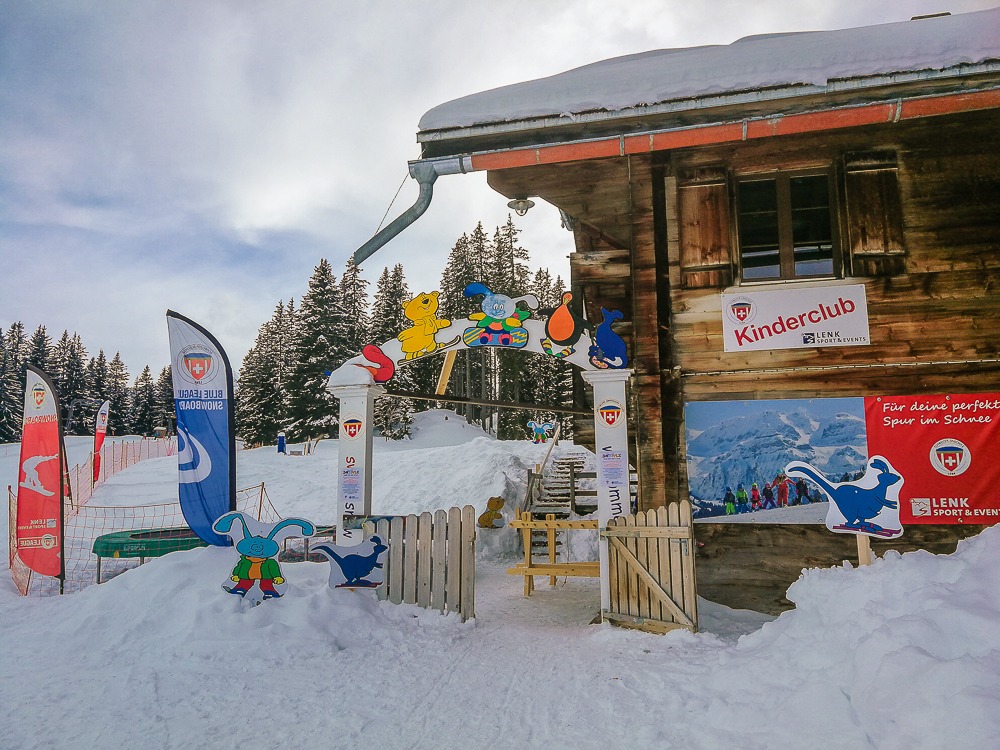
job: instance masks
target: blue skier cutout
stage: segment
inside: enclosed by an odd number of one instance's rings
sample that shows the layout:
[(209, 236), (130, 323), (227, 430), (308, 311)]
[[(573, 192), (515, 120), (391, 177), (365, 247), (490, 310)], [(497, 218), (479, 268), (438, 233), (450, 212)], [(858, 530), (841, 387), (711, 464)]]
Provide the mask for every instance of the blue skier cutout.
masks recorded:
[(904, 533), (899, 518), (899, 495), (904, 479), (883, 456), (874, 456), (868, 462), (866, 472), (862, 478), (852, 482), (836, 483), (808, 464), (797, 462), (789, 463), (784, 470), (787, 475), (804, 477), (816, 483), (831, 501), (826, 520), (827, 528), (834, 532), (872, 535), (887, 538), (896, 538)]
[(377, 534), (354, 546), (342, 546), (330, 544), (317, 545), (311, 549), (320, 553), (330, 561), (330, 571), (329, 584), (331, 588), (376, 588), (384, 582), (384, 560), (388, 548)]
[(628, 365), (628, 360), (625, 341), (616, 333), (612, 329), (612, 324), (623, 317), (623, 313), (617, 310), (609, 310), (602, 307), (601, 310), (603, 318), (594, 335), (595, 342), (589, 351), (590, 362), (596, 367), (603, 369), (622, 369)]
[[(242, 597), (255, 606), (265, 600), (284, 596), (285, 581), (277, 561), (281, 541), (292, 536), (309, 537), (315, 535), (315, 526), (307, 520), (295, 518), (284, 519), (276, 524), (262, 524), (240, 512), (230, 512), (217, 519), (211, 528), (217, 533), (227, 535), (233, 540), (240, 558), (233, 569), (230, 579), (222, 587), (226, 592)], [(240, 524), (234, 527), (236, 520)]]
[[(538, 309), (538, 298), (530, 294), (515, 298), (493, 292), (482, 283), (476, 282), (468, 285), (463, 292), (465, 297), (484, 296), (480, 311), (469, 315), (469, 319), (477, 321), (476, 326), (465, 329), (463, 333), (463, 340), (468, 347), (488, 346), (512, 348), (523, 348), (528, 342), (528, 332), (523, 326), (523, 321), (531, 317), (531, 311)], [(519, 306), (522, 302), (527, 308)]]

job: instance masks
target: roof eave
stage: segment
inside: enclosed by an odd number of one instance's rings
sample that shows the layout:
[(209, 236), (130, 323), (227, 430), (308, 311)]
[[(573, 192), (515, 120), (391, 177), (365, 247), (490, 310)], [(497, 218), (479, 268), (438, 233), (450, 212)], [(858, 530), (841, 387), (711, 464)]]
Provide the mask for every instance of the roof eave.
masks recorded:
[(702, 97), (681, 99), (614, 110), (595, 110), (563, 115), (551, 115), (463, 127), (422, 130), (417, 133), (417, 143), (433, 145), (438, 155), (447, 151), (446, 143), (453, 141), (457, 143), (492, 136), (512, 136), (551, 131), (570, 127), (607, 126), (619, 121), (705, 114), (712, 110), (722, 110), (749, 105), (786, 104), (803, 99), (841, 98), (845, 94), (867, 95), (877, 99), (879, 92), (907, 85), (923, 85), (936, 87), (967, 82), (971, 78), (1000, 72), (1000, 61), (988, 61), (980, 64), (965, 64), (938, 70), (910, 71), (883, 75), (834, 79), (824, 85), (798, 84), (709, 95)]

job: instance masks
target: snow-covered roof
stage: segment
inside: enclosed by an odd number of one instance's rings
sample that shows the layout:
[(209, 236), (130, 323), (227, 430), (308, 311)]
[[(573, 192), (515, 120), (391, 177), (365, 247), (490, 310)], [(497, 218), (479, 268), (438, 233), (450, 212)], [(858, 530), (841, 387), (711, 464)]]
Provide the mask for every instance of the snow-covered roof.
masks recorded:
[(790, 87), (800, 94), (884, 85), (919, 78), (974, 72), (968, 66), (1000, 71), (1000, 7), (977, 12), (841, 30), (751, 36), (727, 45), (658, 50), (606, 60), (545, 78), (506, 86), (456, 99), (431, 109), (419, 120), (420, 131), (446, 130), (556, 117), (572, 122), (575, 116), (592, 112), (635, 114), (635, 109), (687, 100), (695, 107), (700, 100), (749, 92), (771, 92), (774, 98), (788, 97)]

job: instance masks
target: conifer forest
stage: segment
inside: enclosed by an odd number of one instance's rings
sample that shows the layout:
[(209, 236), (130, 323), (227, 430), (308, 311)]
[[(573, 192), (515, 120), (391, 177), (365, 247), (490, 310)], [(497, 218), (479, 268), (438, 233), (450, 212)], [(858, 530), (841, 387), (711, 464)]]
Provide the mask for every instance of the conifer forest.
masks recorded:
[[(328, 375), (367, 345), (393, 339), (410, 324), (404, 314), (404, 304), (418, 294), (440, 291), (438, 316), (447, 319), (463, 318), (478, 309), (477, 299), (463, 296), (464, 287), (475, 281), (514, 297), (534, 293), (542, 309), (558, 306), (565, 282), (545, 269), (530, 270), (528, 251), (518, 243), (518, 230), (510, 217), (489, 236), (481, 222), (452, 246), (437, 289), (411, 289), (401, 264), (385, 268), (372, 286), (350, 259), (340, 276), (324, 258), (315, 267), (301, 299), (276, 302), (271, 318), (260, 326), (254, 344), (243, 359), (237, 376), (235, 417), (238, 434), (248, 446), (274, 443), (279, 432), (296, 442), (338, 434), (338, 404), (324, 386)], [(151, 435), (157, 427), (174, 433), (174, 401), (170, 366), (163, 367), (156, 376), (147, 365), (133, 379), (117, 351), (109, 361), (103, 349), (91, 357), (78, 334), (66, 331), (55, 341), (42, 324), (29, 334), (21, 321), (0, 332), (0, 443), (20, 440), (26, 362), (41, 368), (51, 377), (61, 398), (66, 435), (85, 435), (93, 432), (95, 413), (103, 401), (110, 400), (108, 435)], [(544, 410), (544, 406), (571, 406), (573, 399), (572, 366), (555, 358), (509, 350), (482, 348), (458, 351), (446, 394), (439, 402), (385, 395), (376, 402), (375, 434), (391, 440), (408, 436), (414, 412), (437, 407), (450, 408), (502, 439), (529, 438), (528, 419), (561, 423), (562, 436), (572, 435), (571, 417)], [(388, 385), (391, 391), (434, 394), (444, 356), (429, 356), (399, 369)], [(447, 395), (482, 401), (496, 401), (538, 405), (538, 411), (447, 402)]]

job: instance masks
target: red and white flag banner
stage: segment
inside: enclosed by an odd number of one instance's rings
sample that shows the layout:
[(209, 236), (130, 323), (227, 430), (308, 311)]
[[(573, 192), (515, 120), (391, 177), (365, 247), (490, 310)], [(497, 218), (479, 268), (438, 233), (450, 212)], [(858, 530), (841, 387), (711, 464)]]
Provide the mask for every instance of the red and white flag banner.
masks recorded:
[(101, 467), (101, 450), (103, 446), (107, 430), (109, 414), (110, 402), (106, 400), (97, 412), (95, 420), (95, 433), (93, 453), (93, 482), (95, 486), (98, 481)]
[(63, 572), (62, 539), (64, 486), (62, 472), (64, 462), (62, 433), (59, 418), (58, 397), (51, 381), (44, 372), (30, 364), (27, 366), (22, 438), (19, 467), (16, 524), (16, 554), (27, 567), (40, 574), (61, 577)]

